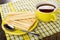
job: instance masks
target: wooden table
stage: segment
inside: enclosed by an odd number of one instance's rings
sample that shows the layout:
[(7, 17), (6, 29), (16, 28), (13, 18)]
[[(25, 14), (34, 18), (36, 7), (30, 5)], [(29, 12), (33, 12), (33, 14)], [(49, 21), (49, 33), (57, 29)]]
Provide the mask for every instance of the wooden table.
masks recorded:
[[(42, 40), (60, 40), (60, 33), (56, 33), (58, 34), (55, 34), (51, 36), (41, 39)], [(1, 22), (2, 24), (1, 18), (0, 16), (0, 40), (6, 40), (6, 37), (4, 32), (1, 27)]]
[(1, 18), (1, 14), (0, 17), (0, 40), (6, 40), (6, 37), (4, 32), (1, 27), (3, 27), (1, 25), (2, 21)]

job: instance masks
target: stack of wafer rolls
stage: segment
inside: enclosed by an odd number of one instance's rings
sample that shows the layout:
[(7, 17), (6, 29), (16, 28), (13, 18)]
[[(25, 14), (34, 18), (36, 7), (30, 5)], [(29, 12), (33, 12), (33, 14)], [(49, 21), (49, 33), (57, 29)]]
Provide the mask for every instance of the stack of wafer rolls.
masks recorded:
[(12, 12), (8, 14), (5, 20), (6, 23), (10, 25), (15, 26), (15, 27), (20, 29), (23, 30), (28, 30), (33, 26), (36, 21), (36, 18), (35, 13), (27, 12)]

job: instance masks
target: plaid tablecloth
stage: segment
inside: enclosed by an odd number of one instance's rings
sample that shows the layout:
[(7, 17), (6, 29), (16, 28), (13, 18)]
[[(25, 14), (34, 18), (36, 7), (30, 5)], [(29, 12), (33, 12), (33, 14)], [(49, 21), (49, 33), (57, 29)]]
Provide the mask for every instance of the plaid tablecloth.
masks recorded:
[[(53, 22), (46, 23), (39, 21), (38, 25), (37, 26), (37, 27), (32, 31), (37, 33), (41, 35), (39, 37), (35, 35), (31, 34), (19, 35), (13, 35), (6, 33), (7, 39), (10, 40), (38, 40), (43, 38), (54, 34), (60, 32), (60, 14), (56, 15), (58, 16), (57, 19), (57, 21)], [(19, 0), (19, 1), (12, 3), (3, 4), (2, 6), (1, 15), (2, 13), (2, 18), (4, 18), (7, 14), (8, 12), (12, 12), (17, 11), (15, 12), (22, 11), (28, 11), (35, 12), (36, 8), (36, 6), (35, 8), (36, 4), (40, 2), (40, 0)]]

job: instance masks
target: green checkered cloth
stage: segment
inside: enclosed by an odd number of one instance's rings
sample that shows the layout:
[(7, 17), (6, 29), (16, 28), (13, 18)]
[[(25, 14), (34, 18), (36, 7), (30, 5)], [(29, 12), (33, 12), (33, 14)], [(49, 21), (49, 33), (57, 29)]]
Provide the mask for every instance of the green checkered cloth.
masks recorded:
[[(38, 25), (37, 26), (33, 31), (34, 32), (40, 34), (40, 36), (39, 37), (35, 35), (27, 33), (28, 34), (22, 35), (11, 35), (7, 33), (6, 35), (8, 36), (6, 37), (10, 39), (8, 40), (38, 40), (43, 38), (54, 34), (60, 32), (60, 14), (57, 14), (57, 21), (53, 22), (46, 23), (39, 21)], [(19, 1), (12, 3), (9, 7), (9, 3), (5, 4), (2, 5), (2, 9), (1, 14), (2, 12), (2, 18), (3, 18), (8, 14), (6, 13), (12, 12), (13, 8), (14, 8), (16, 12), (20, 11), (24, 11), (22, 10), (27, 11), (35, 12), (36, 8), (36, 6), (35, 8), (36, 4), (37, 4), (41, 1), (39, 0), (19, 0)], [(13, 7), (11, 7), (12, 4)]]

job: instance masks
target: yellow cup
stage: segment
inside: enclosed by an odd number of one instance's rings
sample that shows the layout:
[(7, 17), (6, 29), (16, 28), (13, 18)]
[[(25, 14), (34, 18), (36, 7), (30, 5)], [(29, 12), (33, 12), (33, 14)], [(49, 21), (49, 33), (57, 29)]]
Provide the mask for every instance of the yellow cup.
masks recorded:
[(60, 13), (59, 9), (55, 8), (57, 7), (55, 6), (51, 4), (52, 5), (48, 4), (42, 4), (41, 6), (49, 6), (47, 5), (51, 6), (54, 6), (55, 10), (54, 8), (54, 11), (50, 12), (43, 12), (38, 9), (40, 7), (40, 4), (37, 8), (36, 13), (36, 17), (40, 20), (44, 22), (56, 21), (57, 17), (56, 15), (59, 11)]

